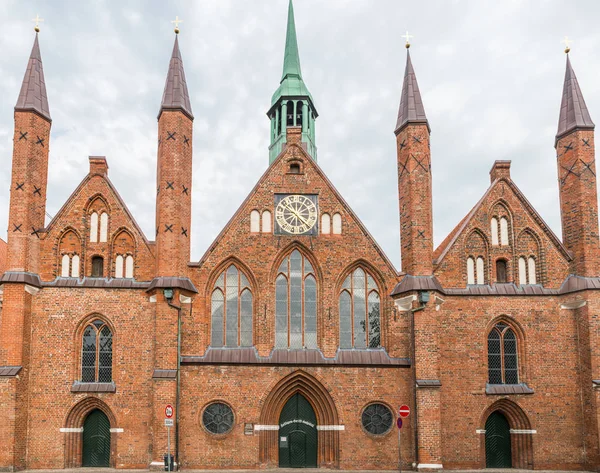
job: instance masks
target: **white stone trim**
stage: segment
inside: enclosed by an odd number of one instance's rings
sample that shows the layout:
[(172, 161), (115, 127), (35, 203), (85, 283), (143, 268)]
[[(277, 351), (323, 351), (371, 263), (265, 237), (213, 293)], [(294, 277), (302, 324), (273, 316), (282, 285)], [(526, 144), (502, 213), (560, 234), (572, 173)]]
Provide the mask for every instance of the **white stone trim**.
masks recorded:
[(419, 463), (417, 467), (419, 469), (443, 469), (443, 465), (441, 464), (429, 464)]
[(316, 427), (318, 431), (344, 431), (345, 429), (345, 425), (320, 425)]
[(486, 432), (486, 430), (484, 429), (476, 429), (475, 433), (476, 432), (478, 434), (485, 434)]
[(258, 424), (254, 426), (254, 430), (257, 431), (278, 431), (279, 429), (279, 425), (262, 425)]
[(537, 432), (537, 430), (529, 429), (511, 429), (508, 431), (512, 434), (536, 434)]
[(188, 304), (189, 304), (192, 302), (192, 298), (188, 296), (186, 296), (182, 294), (181, 293), (179, 298), (181, 303)]
[(416, 300), (417, 299), (417, 295), (410, 295), (412, 296), (408, 296), (401, 298), (395, 300), (394, 303), (397, 309), (404, 312), (409, 311), (412, 307), (412, 302)]
[(82, 427), (80, 428), (61, 428), (58, 430), (62, 433), (79, 433), (83, 432), (83, 428)]
[(124, 431), (124, 429), (122, 428), (111, 428), (108, 430), (112, 433), (123, 433)]
[(151, 303), (155, 303), (157, 302), (157, 298), (156, 295), (151, 295), (149, 298), (149, 302)]
[(560, 305), (561, 310), (562, 309), (571, 310), (577, 309), (583, 307), (587, 304), (587, 301), (583, 300), (575, 300), (571, 301), (568, 301)]
[(25, 291), (31, 295), (34, 296), (38, 294), (40, 290), (40, 289), (30, 285), (25, 285)]

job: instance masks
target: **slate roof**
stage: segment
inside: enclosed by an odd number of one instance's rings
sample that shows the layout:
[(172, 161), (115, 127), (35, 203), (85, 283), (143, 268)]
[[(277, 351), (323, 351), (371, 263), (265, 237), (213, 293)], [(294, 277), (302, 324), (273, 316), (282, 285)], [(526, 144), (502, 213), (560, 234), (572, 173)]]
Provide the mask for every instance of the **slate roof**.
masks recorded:
[(398, 134), (404, 126), (410, 123), (424, 123), (430, 129), (424, 108), (415, 73), (412, 64), (410, 54), (407, 49), (407, 59), (403, 87), (401, 95), (401, 99), (395, 133)]
[(178, 43), (178, 37), (176, 36), (173, 50), (166, 81), (159, 115), (165, 110), (182, 110), (190, 119), (194, 118), (192, 110), (184, 71), (183, 62)]
[(42, 62), (38, 40), (38, 34), (36, 33), (35, 39), (23, 81), (20, 93), (15, 108), (16, 111), (33, 111), (37, 113), (47, 120), (51, 121), (43, 70)]
[(576, 129), (594, 129), (595, 126), (591, 118), (580, 88), (574, 71), (570, 62), (569, 55), (567, 55), (566, 68), (558, 127), (556, 138), (556, 143), (563, 136)]

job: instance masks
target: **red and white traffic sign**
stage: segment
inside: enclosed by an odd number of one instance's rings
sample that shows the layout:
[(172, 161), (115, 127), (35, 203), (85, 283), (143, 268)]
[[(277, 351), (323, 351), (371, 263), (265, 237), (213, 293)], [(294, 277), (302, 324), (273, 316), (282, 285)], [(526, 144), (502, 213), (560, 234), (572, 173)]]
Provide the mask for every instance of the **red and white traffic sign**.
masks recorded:
[(404, 418), (409, 416), (410, 414), (410, 410), (409, 406), (405, 405), (402, 405), (399, 409), (399, 415)]
[(165, 410), (165, 417), (169, 419), (173, 417), (174, 413), (174, 410), (172, 406), (170, 405), (166, 405)]

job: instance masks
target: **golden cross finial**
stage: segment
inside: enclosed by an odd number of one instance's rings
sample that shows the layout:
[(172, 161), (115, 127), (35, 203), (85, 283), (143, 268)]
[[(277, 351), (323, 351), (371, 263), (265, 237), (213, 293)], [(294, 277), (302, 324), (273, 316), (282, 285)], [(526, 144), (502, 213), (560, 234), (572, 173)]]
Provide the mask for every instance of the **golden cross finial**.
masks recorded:
[(177, 17), (179, 16), (176, 16), (176, 19), (170, 22), (176, 25), (174, 30), (176, 34), (179, 34), (180, 30), (179, 29), (179, 23), (180, 23), (184, 22)]
[(402, 37), (406, 39), (406, 44), (405, 46), (407, 49), (410, 48), (410, 38), (414, 37), (412, 34), (411, 36), (407, 30), (406, 34), (401, 36)]
[(35, 22), (35, 26), (34, 29), (36, 32), (40, 32), (39, 23), (44, 21), (44, 19), (40, 18), (39, 15), (36, 15), (36, 18), (35, 18), (31, 20)]
[(565, 51), (565, 53), (569, 53), (570, 52), (570, 48), (569, 46), (573, 41), (568, 38), (568, 36), (565, 36), (564, 40), (562, 41), (565, 45), (566, 46)]

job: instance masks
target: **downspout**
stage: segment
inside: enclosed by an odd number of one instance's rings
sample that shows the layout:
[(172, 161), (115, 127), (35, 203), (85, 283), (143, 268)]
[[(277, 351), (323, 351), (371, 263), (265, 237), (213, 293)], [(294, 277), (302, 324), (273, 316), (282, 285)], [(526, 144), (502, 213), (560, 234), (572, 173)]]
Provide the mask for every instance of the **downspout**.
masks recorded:
[(179, 449), (179, 423), (180, 415), (179, 411), (180, 397), (180, 371), (181, 349), (181, 314), (182, 308), (173, 304), (168, 302), (169, 307), (176, 309), (178, 311), (177, 330), (177, 359), (176, 382), (176, 386), (175, 415), (176, 419), (175, 424), (175, 461), (177, 465), (177, 470), (180, 470)]
[(415, 422), (414, 423), (414, 434), (415, 456), (415, 467), (417, 467), (419, 463), (419, 450), (418, 448), (419, 442), (418, 405), (417, 400), (417, 391), (416, 366), (416, 353), (415, 334), (414, 330), (415, 326), (415, 318), (414, 314), (419, 311), (425, 309), (425, 304), (422, 305), (414, 309), (410, 309), (409, 311), (411, 315), (411, 339), (412, 351), (411, 355), (412, 359), (412, 367), (414, 384), (413, 385), (413, 392), (414, 406), (413, 404)]

